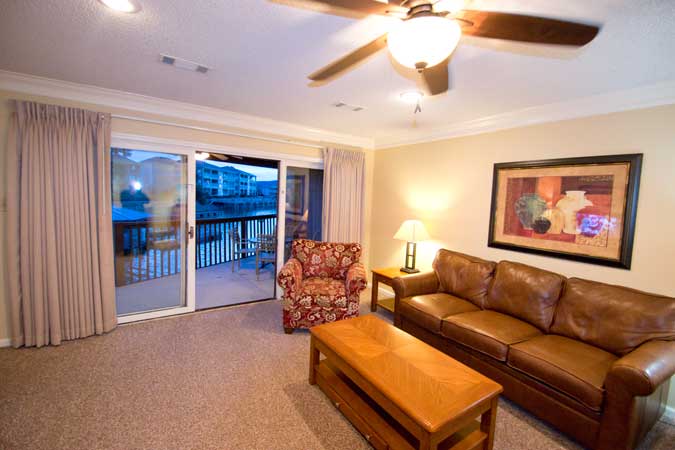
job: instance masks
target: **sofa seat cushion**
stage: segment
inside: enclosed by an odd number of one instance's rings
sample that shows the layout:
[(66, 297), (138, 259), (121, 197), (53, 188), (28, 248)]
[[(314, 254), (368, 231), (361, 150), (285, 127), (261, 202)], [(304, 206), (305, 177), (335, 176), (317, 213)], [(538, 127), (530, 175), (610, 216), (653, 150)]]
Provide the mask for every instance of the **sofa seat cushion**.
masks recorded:
[(401, 314), (406, 318), (427, 329), (436, 333), (440, 333), (442, 320), (446, 317), (457, 314), (472, 311), (479, 311), (479, 308), (469, 301), (444, 293), (433, 293), (435, 294), (420, 295), (401, 299), (398, 306)]
[(601, 349), (563, 336), (555, 335), (543, 335), (511, 346), (509, 351), (507, 364), (514, 368), (570, 396), (589, 408), (596, 411), (601, 411), (604, 393), (604, 380), (613, 363), (617, 360), (616, 356)]
[(501, 361), (506, 361), (509, 347), (511, 345), (543, 334), (536, 327), (513, 317), (493, 311), (483, 311), (469, 312), (447, 317), (443, 320), (441, 327), (441, 334), (446, 337)]
[(332, 307), (347, 308), (347, 299), (345, 281), (330, 278), (312, 277), (303, 280), (297, 302), (299, 307), (310, 308), (317, 306), (327, 308)]

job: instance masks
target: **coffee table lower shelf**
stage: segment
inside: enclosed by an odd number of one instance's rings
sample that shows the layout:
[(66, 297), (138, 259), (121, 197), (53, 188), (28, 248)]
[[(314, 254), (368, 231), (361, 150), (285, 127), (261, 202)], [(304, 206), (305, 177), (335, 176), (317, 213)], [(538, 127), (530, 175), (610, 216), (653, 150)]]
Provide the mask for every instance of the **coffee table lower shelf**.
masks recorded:
[[(316, 367), (315, 374), (317, 384), (340, 411), (376, 450), (415, 450), (419, 448), (419, 441), (376, 403), (343, 373), (324, 358)], [(481, 431), (479, 421), (473, 421), (469, 426), (439, 444), (438, 450), (475, 450), (483, 448), (488, 434)]]

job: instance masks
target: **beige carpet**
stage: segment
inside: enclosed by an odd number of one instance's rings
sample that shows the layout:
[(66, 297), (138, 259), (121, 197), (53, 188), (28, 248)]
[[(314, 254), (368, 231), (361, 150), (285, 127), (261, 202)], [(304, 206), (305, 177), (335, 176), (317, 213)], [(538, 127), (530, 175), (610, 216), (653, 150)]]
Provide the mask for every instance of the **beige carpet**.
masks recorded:
[[(280, 323), (281, 309), (279, 302), (273, 301), (120, 327), (110, 334), (43, 349), (0, 349), (0, 450), (112, 449), (129, 450), (255, 449), (272, 450), (370, 449), (368, 445), (316, 387), (307, 384), (308, 336), (306, 331), (284, 336)], [(575, 449), (579, 447), (509, 402), (501, 400), (498, 415), (495, 448), (504, 450), (553, 449)], [(673, 449), (675, 427), (660, 422), (651, 433), (642, 448)]]

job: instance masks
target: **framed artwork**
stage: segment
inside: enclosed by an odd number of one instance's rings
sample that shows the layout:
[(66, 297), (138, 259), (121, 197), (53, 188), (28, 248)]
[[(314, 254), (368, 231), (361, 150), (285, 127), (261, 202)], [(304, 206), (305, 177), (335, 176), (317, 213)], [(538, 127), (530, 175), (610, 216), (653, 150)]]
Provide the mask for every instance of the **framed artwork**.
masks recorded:
[(287, 186), (286, 190), (287, 194), (287, 199), (286, 212), (290, 214), (302, 216), (305, 210), (305, 199), (306, 179), (306, 175), (287, 175)]
[(630, 269), (642, 158), (642, 154), (617, 155), (506, 163), (494, 164), (491, 210), (488, 246), (511, 250), (545, 255), (610, 266)]

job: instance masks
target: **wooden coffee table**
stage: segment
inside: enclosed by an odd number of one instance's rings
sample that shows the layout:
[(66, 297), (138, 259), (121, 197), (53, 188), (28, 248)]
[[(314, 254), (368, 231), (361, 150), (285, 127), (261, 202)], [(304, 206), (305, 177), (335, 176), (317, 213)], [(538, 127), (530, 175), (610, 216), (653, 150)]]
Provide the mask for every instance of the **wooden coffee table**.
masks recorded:
[(492, 449), (498, 398), (503, 389), (500, 385), (405, 332), (372, 315), (316, 326), (311, 329), (309, 383), (318, 385), (340, 410), (376, 449), (436, 450), (457, 449)]

